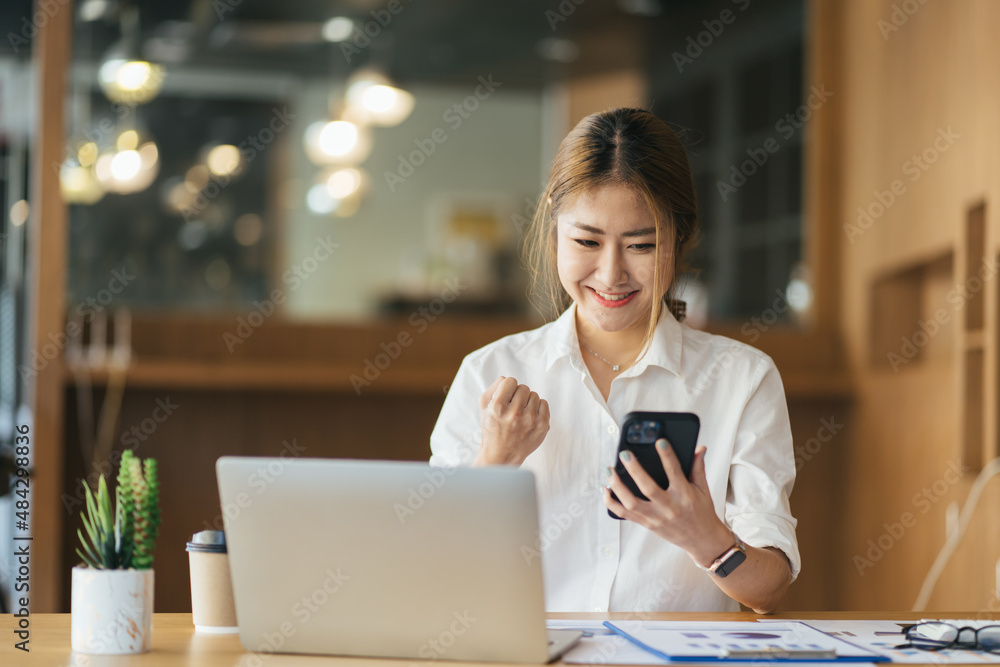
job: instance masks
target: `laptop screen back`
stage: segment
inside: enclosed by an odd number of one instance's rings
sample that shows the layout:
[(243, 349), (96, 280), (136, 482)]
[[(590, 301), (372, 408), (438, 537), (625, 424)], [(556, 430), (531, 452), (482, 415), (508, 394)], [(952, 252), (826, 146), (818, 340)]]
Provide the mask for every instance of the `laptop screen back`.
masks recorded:
[(216, 465), (242, 642), (251, 651), (462, 660), (545, 662), (547, 658), (541, 563), (535, 553), (538, 525), (534, 478), (530, 472), (511, 468), (439, 469), (421, 463), (347, 460), (222, 457)]

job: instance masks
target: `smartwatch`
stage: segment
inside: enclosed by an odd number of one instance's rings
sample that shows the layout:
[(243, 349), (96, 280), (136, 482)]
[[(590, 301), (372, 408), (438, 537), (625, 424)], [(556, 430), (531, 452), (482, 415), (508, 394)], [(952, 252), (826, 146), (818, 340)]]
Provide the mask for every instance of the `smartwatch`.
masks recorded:
[(735, 544), (717, 558), (705, 570), (718, 577), (723, 578), (732, 573), (746, 558), (746, 544), (737, 536), (733, 534), (735, 540)]

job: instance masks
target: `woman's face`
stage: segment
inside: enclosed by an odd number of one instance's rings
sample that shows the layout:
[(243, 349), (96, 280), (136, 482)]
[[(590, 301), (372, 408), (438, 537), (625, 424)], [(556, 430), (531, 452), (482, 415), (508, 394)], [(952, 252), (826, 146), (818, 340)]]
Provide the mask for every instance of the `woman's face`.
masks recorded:
[[(606, 186), (579, 196), (563, 207), (557, 218), (557, 265), (560, 281), (577, 305), (578, 315), (597, 328), (607, 332), (622, 331), (634, 326), (644, 326), (648, 319), (650, 310), (656, 299), (662, 299), (672, 280), (669, 258), (670, 238), (661, 238), (661, 248), (656, 247), (655, 221), (642, 199), (630, 189), (622, 186)], [(663, 293), (653, 294), (654, 265), (659, 259), (661, 266)]]

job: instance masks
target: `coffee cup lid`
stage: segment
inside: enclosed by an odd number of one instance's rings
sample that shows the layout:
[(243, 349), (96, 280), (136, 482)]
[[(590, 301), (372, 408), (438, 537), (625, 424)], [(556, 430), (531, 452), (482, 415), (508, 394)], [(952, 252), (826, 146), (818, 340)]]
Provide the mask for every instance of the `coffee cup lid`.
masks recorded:
[(226, 540), (224, 531), (212, 530), (204, 530), (193, 535), (191, 541), (187, 542), (186, 550), (190, 552), (225, 553), (227, 552)]

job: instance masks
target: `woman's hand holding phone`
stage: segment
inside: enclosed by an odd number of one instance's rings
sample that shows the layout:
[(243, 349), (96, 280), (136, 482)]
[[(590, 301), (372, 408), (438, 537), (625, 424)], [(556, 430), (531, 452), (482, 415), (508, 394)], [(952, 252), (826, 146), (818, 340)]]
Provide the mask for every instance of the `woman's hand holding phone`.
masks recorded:
[(622, 462), (640, 490), (649, 500), (643, 500), (635, 496), (612, 468), (608, 468), (606, 487), (603, 493), (605, 505), (618, 516), (644, 526), (664, 539), (684, 549), (700, 565), (706, 566), (733, 544), (732, 534), (715, 512), (707, 480), (704, 457), (706, 448), (700, 445), (696, 450), (690, 481), (686, 479), (673, 449), (665, 439), (656, 441), (656, 447), (669, 481), (669, 488), (663, 489), (657, 484), (630, 452), (623, 452)]
[(501, 376), (481, 395), (479, 403), (483, 436), (480, 451), (473, 465), (478, 466), (498, 464), (520, 465), (528, 455), (535, 451), (544, 439), (549, 429), (549, 408), (547, 402), (514, 378)]

